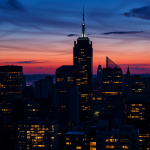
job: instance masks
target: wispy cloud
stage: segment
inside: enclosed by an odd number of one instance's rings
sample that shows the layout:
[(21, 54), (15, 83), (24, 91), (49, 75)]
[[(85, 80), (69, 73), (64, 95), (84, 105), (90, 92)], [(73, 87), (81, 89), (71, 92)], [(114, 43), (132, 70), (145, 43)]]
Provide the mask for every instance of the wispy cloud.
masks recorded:
[(117, 32), (110, 32), (102, 33), (102, 35), (106, 35), (115, 34), (132, 34), (143, 33), (145, 31), (119, 31)]
[(141, 67), (137, 66), (136, 67), (132, 67), (129, 69), (136, 70), (146, 70), (150, 68)]
[(2, 9), (6, 9), (18, 11), (25, 11), (25, 9), (21, 3), (17, 0), (0, 0), (0, 8)]
[(128, 17), (133, 17), (143, 19), (150, 20), (150, 5), (149, 5), (147, 6), (146, 6), (138, 8), (134, 8), (132, 9), (128, 12), (123, 13), (122, 15)]
[(70, 37), (73, 36), (78, 36), (78, 34), (70, 34), (66, 36)]
[(17, 62), (3, 62), (6, 64), (29, 64), (42, 63), (46, 63), (50, 61), (19, 61)]

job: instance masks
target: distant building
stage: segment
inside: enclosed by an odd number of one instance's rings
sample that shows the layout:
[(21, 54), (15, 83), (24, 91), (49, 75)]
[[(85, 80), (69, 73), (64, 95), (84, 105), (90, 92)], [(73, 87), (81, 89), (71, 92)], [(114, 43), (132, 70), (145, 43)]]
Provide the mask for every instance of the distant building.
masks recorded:
[(18, 122), (17, 127), (17, 145), (20, 145), (21, 149), (24, 150), (43, 150), (47, 149), (52, 150), (58, 150), (58, 124), (56, 121), (52, 121), (46, 120), (40, 121), (36, 120), (38, 121), (22, 121)]
[(125, 77), (125, 94), (133, 93), (137, 94), (138, 93), (145, 93), (146, 91), (146, 79), (141, 77), (139, 76), (141, 75), (136, 75), (133, 77), (131, 77), (129, 67), (128, 67)]
[(25, 77), (23, 76), (22, 67), (23, 66), (0, 66), (0, 95), (13, 95), (18, 98), (22, 98), (23, 94), (22, 91), (23, 93), (23, 87), (25, 87)]
[[(73, 125), (77, 125), (79, 122), (79, 88), (75, 83), (74, 85), (73, 75), (74, 71), (73, 70), (73, 66), (61, 66), (60, 68), (56, 69), (56, 75), (57, 81), (55, 86), (54, 84), (54, 88), (53, 97), (54, 107), (60, 108), (60, 112), (61, 111), (63, 115), (64, 116), (59, 119), (59, 123), (65, 123), (65, 128), (67, 129), (66, 131), (70, 130), (71, 126)], [(59, 79), (64, 79), (62, 80), (57, 80)]]
[(66, 138), (65, 142), (66, 144), (65, 149), (67, 150), (71, 150), (69, 149), (74, 150), (80, 149), (85, 150), (86, 150), (86, 146), (87, 147), (85, 143), (86, 143), (86, 137), (85, 132), (79, 131), (69, 131), (67, 132), (65, 138), (66, 136), (65, 140)]
[(15, 148), (17, 135), (17, 131), (16, 125), (17, 127), (17, 122), (21, 120), (21, 119), (25, 119), (25, 114), (24, 105), (23, 101), (19, 98), (17, 100), (16, 96), (8, 95), (0, 95), (0, 126), (2, 130), (0, 136), (0, 137), (2, 144), (0, 144), (1, 149), (10, 149), (14, 150)]
[(64, 65), (62, 66), (57, 69), (56, 70), (56, 84), (58, 84), (63, 81), (65, 81), (72, 84), (74, 83), (74, 68), (71, 64), (69, 67), (69, 65), (65, 66), (67, 65)]
[(73, 55), (73, 61), (75, 76), (75, 81), (76, 83), (79, 87), (79, 109), (80, 119), (79, 117), (80, 122), (84, 122), (92, 119), (91, 107), (92, 97), (92, 88), (93, 64), (93, 54), (92, 41), (90, 41), (88, 37), (85, 36), (85, 29), (84, 16), (84, 12), (83, 15), (82, 32), (82, 36), (77, 39), (77, 43), (75, 40), (74, 42)]
[(98, 129), (96, 133), (96, 150), (100, 150), (115, 149), (125, 149), (134, 150), (138, 150), (138, 133), (139, 135), (138, 129), (133, 129), (133, 126), (127, 126), (123, 125), (120, 129), (108, 129), (104, 128), (102, 129)]
[(44, 79), (40, 79), (40, 80), (35, 82), (35, 93), (34, 91), (35, 97), (35, 102), (38, 103), (39, 103), (39, 110), (40, 112), (44, 112), (49, 111), (49, 107), (51, 106), (53, 102), (52, 101), (52, 96), (53, 82), (53, 78), (49, 78), (47, 77)]
[(134, 127), (139, 129), (139, 148), (143, 150), (144, 149), (148, 150), (150, 147), (150, 142), (149, 144), (150, 138), (150, 105), (149, 94), (147, 93), (137, 93), (139, 94), (133, 93), (135, 94), (128, 94), (126, 95), (125, 110), (125, 124), (128, 125), (133, 125)]
[(123, 107), (122, 102), (123, 104), (122, 91), (122, 71), (120, 67), (113, 62), (110, 58), (106, 57), (106, 68), (103, 68), (102, 73), (102, 82), (103, 80), (102, 87), (102, 92), (103, 100), (107, 102), (108, 106), (108, 113), (112, 115), (113, 113), (113, 115), (118, 117), (120, 111), (123, 111)]

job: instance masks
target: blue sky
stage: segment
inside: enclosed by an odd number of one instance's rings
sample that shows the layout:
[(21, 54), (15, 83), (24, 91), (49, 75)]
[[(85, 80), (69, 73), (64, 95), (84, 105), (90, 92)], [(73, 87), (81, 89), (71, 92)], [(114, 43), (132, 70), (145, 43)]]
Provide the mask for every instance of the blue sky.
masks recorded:
[[(94, 63), (94, 72), (96, 72), (96, 68), (99, 62), (105, 67), (105, 56), (112, 58), (112, 60), (122, 67), (124, 72), (130, 63), (133, 72), (138, 71), (142, 73), (150, 73), (149, 62), (148, 56), (150, 56), (149, 50), (150, 46), (149, 42), (150, 38), (150, 1), (146, 0), (79, 0), (74, 1), (66, 0), (4, 0), (0, 0), (0, 41), (1, 65), (8, 64), (19, 64), (19, 62), (33, 62), (31, 64), (22, 63), (25, 69), (25, 73), (32, 73), (33, 68), (37, 67), (35, 73), (41, 72), (43, 67), (43, 73), (48, 73), (44, 71), (47, 69), (51, 70), (50, 72), (54, 73), (54, 71), (59, 65), (54, 66), (55, 60), (60, 61), (60, 65), (66, 65), (72, 63), (72, 53), (73, 43), (81, 33), (82, 16), (83, 6), (84, 4), (85, 16), (86, 33), (93, 42)], [(40, 66), (33, 65), (34, 62), (41, 62)]]

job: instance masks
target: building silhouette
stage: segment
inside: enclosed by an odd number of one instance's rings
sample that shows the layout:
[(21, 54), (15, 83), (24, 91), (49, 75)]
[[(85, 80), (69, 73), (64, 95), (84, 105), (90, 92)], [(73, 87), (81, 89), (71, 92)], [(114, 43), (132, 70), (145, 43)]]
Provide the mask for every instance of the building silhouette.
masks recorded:
[(84, 17), (84, 13), (83, 11), (83, 15), (82, 32), (82, 36), (77, 39), (77, 43), (75, 40), (74, 42), (73, 55), (73, 61), (75, 77), (75, 82), (79, 87), (79, 109), (80, 119), (79, 117), (80, 122), (84, 122), (88, 120), (91, 120), (91, 109), (92, 91), (92, 83), (93, 65), (93, 53), (92, 42), (89, 38), (85, 36), (85, 28)]
[(24, 80), (27, 79), (23, 76), (22, 67), (23, 66), (0, 66), (0, 95), (12, 95), (18, 98), (22, 98), (23, 94), (23, 89), (25, 82)]
[(53, 98), (53, 102), (54, 107), (59, 108), (60, 111), (62, 115), (62, 117), (59, 117), (58, 121), (60, 122), (58, 123), (64, 123), (66, 131), (70, 130), (72, 125), (75, 125), (79, 123), (79, 87), (75, 84), (74, 83), (74, 73), (73, 66), (62, 66), (57, 69), (56, 70), (56, 84), (54, 85)]
[(102, 73), (102, 81), (103, 79), (102, 88), (102, 92), (103, 100), (107, 102), (108, 106), (108, 113), (112, 115), (113, 115), (118, 118), (119, 116), (119, 112), (124, 110), (123, 109), (122, 102), (123, 102), (122, 93), (122, 72), (121, 68), (110, 59), (111, 58), (106, 57), (106, 68), (103, 68)]
[(52, 121), (45, 119), (46, 120), (42, 120), (22, 121), (18, 122), (17, 127), (17, 145), (20, 145), (22, 150), (39, 150), (43, 149), (56, 150), (58, 149), (58, 125), (57, 121)]
[(128, 125), (133, 125), (134, 128), (138, 128), (139, 130), (139, 149), (145, 150), (143, 149), (149, 149), (150, 147), (150, 142), (149, 144), (150, 138), (150, 103), (149, 94), (147, 93), (131, 93), (126, 95), (125, 110), (125, 124)]
[(39, 104), (39, 110), (40, 112), (44, 112), (49, 111), (49, 107), (51, 106), (52, 102), (52, 97), (53, 81), (53, 77), (45, 77), (45, 79), (40, 79), (40, 80), (35, 82), (35, 88), (34, 92), (35, 96), (34, 95), (35, 99), (35, 102)]

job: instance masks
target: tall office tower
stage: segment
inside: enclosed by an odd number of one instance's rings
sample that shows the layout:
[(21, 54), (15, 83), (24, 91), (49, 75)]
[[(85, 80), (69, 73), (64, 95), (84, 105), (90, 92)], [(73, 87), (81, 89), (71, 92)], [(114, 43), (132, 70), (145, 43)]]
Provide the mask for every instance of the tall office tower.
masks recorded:
[(117, 65), (110, 59), (107, 56), (106, 58), (106, 68), (103, 68), (102, 75), (102, 82), (103, 80), (102, 87), (103, 87), (102, 90), (103, 99), (108, 102), (108, 113), (116, 116), (117, 118), (119, 114), (119, 112), (123, 111), (122, 98), (122, 72), (121, 68)]
[(100, 64), (97, 69), (97, 81), (99, 84), (101, 88), (102, 86), (102, 68)]
[(56, 121), (42, 120), (33, 120), (31, 121), (22, 121), (18, 122), (17, 127), (17, 144), (22, 147), (20, 148), (23, 150), (48, 150), (46, 149), (53, 150), (58, 150), (58, 124)]
[(145, 93), (146, 91), (146, 79), (139, 76), (140, 75), (136, 75), (133, 77), (131, 77), (129, 68), (129, 66), (126, 74), (125, 77), (125, 94), (133, 93), (137, 94), (138, 93)]
[(35, 102), (39, 103), (39, 111), (41, 112), (48, 111), (49, 108), (52, 103), (52, 98), (51, 94), (52, 94), (53, 83), (53, 79), (51, 78), (49, 79), (48, 77), (44, 79), (40, 79), (40, 80), (35, 82), (35, 93), (34, 91), (35, 97)]
[(76, 84), (79, 86), (79, 106), (80, 122), (84, 122), (88, 120), (91, 120), (91, 109), (92, 91), (92, 86), (93, 64), (93, 56), (92, 41), (90, 41), (88, 37), (85, 36), (85, 31), (84, 16), (84, 12), (83, 15), (82, 32), (82, 36), (77, 39), (77, 44), (76, 41), (74, 41), (73, 56), (74, 61), (72, 62), (74, 63), (75, 79)]
[(131, 81), (131, 77), (129, 67), (128, 67), (125, 77), (125, 94), (127, 94), (131, 92), (131, 85), (130, 87)]
[(56, 69), (56, 81), (57, 79), (56, 85), (54, 85), (53, 99), (54, 103), (54, 107), (56, 107), (60, 109), (62, 116), (59, 120), (58, 118), (59, 123), (65, 123), (65, 129), (70, 131), (71, 125), (77, 125), (79, 122), (79, 88), (77, 85), (73, 84), (73, 75), (74, 71), (73, 70), (73, 66), (61, 66), (60, 68)]
[(25, 78), (23, 77), (22, 66), (0, 66), (0, 95), (15, 95), (15, 97), (20, 98), (22, 98), (23, 87), (24, 87), (23, 83), (25, 83), (24, 80)]
[(137, 75), (131, 78), (131, 93), (136, 93), (134, 94), (141, 93), (145, 93), (146, 91), (146, 79), (141, 77), (139, 76), (141, 75)]
[(97, 80), (99, 87), (99, 96), (102, 97), (102, 68), (100, 64), (97, 69)]
[(0, 144), (0, 149), (1, 149), (5, 150), (10, 149), (14, 150), (15, 149), (16, 141), (16, 136), (17, 138), (16, 132), (17, 134), (16, 128), (17, 122), (25, 118), (24, 113), (24, 104), (22, 99), (18, 98), (18, 100), (15, 96), (9, 95), (0, 95), (0, 126), (2, 129), (2, 131), (0, 135), (0, 139), (2, 136), (2, 141), (1, 139), (2, 144)]
[(56, 84), (59, 84), (60, 81), (62, 84), (62, 81), (66, 81), (68, 83), (72, 83), (70, 84), (74, 83), (74, 67), (71, 65), (66, 65), (68, 66), (64, 65), (62, 66), (57, 69), (56, 70)]
[(149, 94), (147, 93), (131, 93), (126, 95), (125, 110), (125, 124), (128, 125), (133, 125), (134, 127), (139, 129), (139, 149), (144, 150), (149, 150), (150, 148), (150, 105)]

